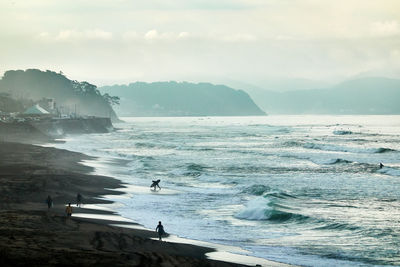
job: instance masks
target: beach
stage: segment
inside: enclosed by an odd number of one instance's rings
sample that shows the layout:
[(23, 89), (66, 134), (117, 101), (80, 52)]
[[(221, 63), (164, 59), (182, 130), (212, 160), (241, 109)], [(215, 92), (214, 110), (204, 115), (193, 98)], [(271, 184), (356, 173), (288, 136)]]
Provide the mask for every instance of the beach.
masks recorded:
[[(112, 189), (123, 188), (123, 184), (113, 178), (89, 174), (93, 169), (78, 162), (91, 158), (82, 154), (54, 148), (25, 144), (0, 142), (0, 194), (1, 200), (0, 233), (0, 266), (148, 266), (243, 266), (243, 265), (207, 259), (204, 253), (213, 252), (212, 248), (168, 242), (161, 242), (151, 239), (157, 237), (157, 233), (153, 231), (110, 226), (111, 221), (74, 217), (74, 213), (91, 213), (107, 215), (116, 215), (112, 211), (88, 209), (75, 207), (76, 196), (78, 192), (82, 195), (85, 204), (105, 204), (110, 202), (99, 197), (102, 195), (119, 194), (123, 193)], [(65, 203), (72, 203), (73, 209), (73, 217), (65, 217)], [(49, 210), (45, 201), (48, 195), (52, 197), (54, 205)], [(113, 223), (122, 223), (117, 221)]]
[[(0, 253), (3, 265), (61, 265), (184, 266), (239, 266), (243, 264), (251, 266), (284, 266), (277, 262), (305, 266), (355, 266), (398, 265), (398, 236), (390, 233), (398, 232), (398, 225), (391, 223), (399, 218), (399, 133), (398, 117), (358, 116), (339, 117), (317, 116), (270, 117), (262, 118), (126, 118), (126, 123), (115, 125), (119, 129), (111, 133), (78, 135), (69, 135), (56, 143), (39, 146), (0, 142), (0, 202), (2, 207)], [(155, 229), (158, 221), (162, 221), (168, 235), (159, 243)], [(149, 190), (151, 180), (161, 179), (161, 190)], [(71, 201), (73, 208), (72, 218), (66, 219), (65, 205)], [(45, 200), (50, 194), (55, 205), (48, 212)], [(76, 208), (77, 192), (83, 196), (83, 208)]]

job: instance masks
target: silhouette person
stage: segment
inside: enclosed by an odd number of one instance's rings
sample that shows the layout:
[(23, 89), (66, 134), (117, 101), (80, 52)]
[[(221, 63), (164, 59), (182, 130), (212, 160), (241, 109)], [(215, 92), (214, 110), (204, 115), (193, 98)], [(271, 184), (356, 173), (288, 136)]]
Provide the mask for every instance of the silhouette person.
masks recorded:
[(68, 218), (69, 217), (72, 215), (72, 209), (71, 204), (70, 202), (66, 208), (66, 212)]
[(160, 179), (159, 179), (155, 181), (153, 180), (151, 185), (150, 188), (154, 187), (154, 189), (155, 191), (157, 186), (161, 191), (161, 189), (159, 185)]
[(380, 164), (380, 168), (381, 170), (384, 166), (381, 162)]
[(76, 204), (79, 208), (81, 206), (82, 202), (82, 197), (80, 193), (78, 193), (77, 196), (77, 204)]
[(53, 201), (51, 197), (50, 196), (49, 194), (47, 198), (46, 197), (46, 202), (48, 206), (48, 210), (49, 209), (53, 206)]
[(165, 233), (163, 225), (162, 226), (161, 221), (159, 221), (159, 223), (156, 228), (156, 232), (158, 232), (159, 240), (162, 241), (162, 235), (166, 234)]

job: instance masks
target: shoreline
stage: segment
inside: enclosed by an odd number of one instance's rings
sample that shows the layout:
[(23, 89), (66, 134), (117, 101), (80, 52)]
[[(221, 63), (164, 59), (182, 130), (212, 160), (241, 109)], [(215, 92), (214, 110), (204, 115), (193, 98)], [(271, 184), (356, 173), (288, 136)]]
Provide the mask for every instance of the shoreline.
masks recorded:
[[(73, 216), (77, 213), (96, 214), (101, 217), (106, 215), (119, 216), (115, 211), (80, 208), (74, 207), (72, 218), (67, 218), (64, 211), (66, 203), (73, 203), (78, 192), (83, 195), (85, 204), (109, 204), (114, 203), (101, 197), (105, 195), (120, 195), (124, 193), (116, 190), (125, 187), (122, 182), (114, 178), (88, 174), (95, 169), (79, 163), (85, 160), (93, 160), (94, 158), (80, 153), (54, 148), (27, 144), (0, 142), (0, 197), (2, 206), (0, 220), (0, 263), (4, 266), (57, 266), (61, 265), (70, 266), (74, 265), (89, 266), (94, 264), (104, 266), (173, 266), (247, 266), (239, 263), (228, 262), (207, 258), (206, 253), (217, 252), (214, 248), (198, 246), (192, 244), (155, 241), (156, 233), (152, 231), (116, 226), (111, 224), (121, 224), (120, 221), (91, 219)], [(53, 198), (54, 206), (48, 210), (45, 201), (48, 194)], [(140, 226), (133, 222), (123, 222), (124, 225)], [(269, 262), (277, 266), (290, 266), (284, 264)]]
[[(187, 238), (183, 238), (173, 234), (168, 234), (168, 237), (163, 237), (163, 241), (182, 244), (187, 244), (196, 246), (209, 248), (214, 250), (205, 254), (206, 258), (219, 261), (237, 264), (242, 264), (246, 266), (274, 266), (279, 267), (298, 266), (249, 255), (245, 254), (247, 253), (251, 254), (250, 252), (242, 248), (234, 246), (226, 245), (193, 239)], [(130, 219), (119, 214), (114, 208), (103, 207), (110, 204), (98, 204), (94, 209), (101, 209), (105, 208), (115, 213), (115, 215), (88, 214), (78, 214), (82, 218), (103, 220), (111, 225), (119, 227), (144, 230), (153, 232), (153, 230), (145, 227), (132, 219)], [(90, 159), (82, 161), (83, 165), (93, 168), (93, 174), (96, 175), (111, 177), (120, 181), (119, 179), (114, 177), (112, 174), (98, 173), (96, 169), (100, 167), (105, 167), (102, 163), (111, 164), (124, 164), (126, 160), (120, 159), (115, 159), (99, 158), (105, 161), (98, 162), (98, 158), (94, 157)], [(113, 189), (113, 191), (120, 192), (118, 196), (124, 198), (128, 197), (135, 192), (129, 189), (133, 187), (136, 188), (135, 184), (123, 183), (125, 186), (118, 189)], [(109, 196), (117, 196), (113, 194), (102, 196), (102, 199), (108, 199)], [(111, 199), (114, 205), (118, 203)], [(113, 217), (118, 220), (119, 221), (113, 221)], [(154, 238), (152, 239), (156, 240), (159, 238)]]

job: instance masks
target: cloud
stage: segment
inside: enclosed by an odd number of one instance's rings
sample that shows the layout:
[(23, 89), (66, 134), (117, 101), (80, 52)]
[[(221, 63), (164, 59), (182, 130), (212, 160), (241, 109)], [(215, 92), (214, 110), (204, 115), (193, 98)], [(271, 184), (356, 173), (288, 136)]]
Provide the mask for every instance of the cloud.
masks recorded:
[(41, 64), (45, 69), (53, 66), (57, 69), (73, 71), (80, 75), (89, 75), (87, 79), (98, 79), (104, 76), (113, 76), (115, 80), (131, 77), (131, 73), (138, 73), (149, 79), (171, 78), (187, 74), (209, 74), (243, 79), (249, 81), (266, 75), (283, 77), (288, 75), (310, 78), (319, 78), (344, 75), (369, 69), (382, 68), (400, 73), (399, 54), (400, 29), (399, 0), (342, 0), (330, 1), (306, 0), (99, 0), (95, 3), (91, 0), (73, 0), (74, 4), (70, 1), (37, 0), (33, 1), (16, 1), (15, 6), (9, 1), (0, 1), (0, 31), (2, 38), (0, 49), (1, 67), (5, 69)]
[(393, 20), (391, 21), (380, 21), (372, 23), (370, 28), (371, 32), (372, 35), (377, 36), (390, 36), (399, 35), (400, 33), (400, 29), (399, 24), (397, 21)]
[(127, 31), (122, 34), (122, 39), (127, 41), (134, 40), (138, 41), (141, 40), (154, 42), (159, 41), (179, 41), (190, 40), (190, 39), (199, 41), (200, 40), (204, 41), (233, 43), (238, 42), (253, 42), (259, 40), (256, 36), (249, 33), (231, 33), (219, 34), (215, 33), (211, 34), (200, 34), (202, 33), (195, 34), (184, 31), (178, 32), (163, 32), (153, 29), (141, 34), (135, 31)]
[(127, 32), (122, 35), (125, 37), (125, 40), (128, 36), (135, 37), (130, 39), (142, 39), (148, 41), (178, 41), (182, 40), (187, 39), (192, 35), (187, 32), (160, 32), (154, 29), (152, 29), (141, 35), (136, 32), (132, 32), (135, 34), (130, 34), (130, 32)]
[(191, 36), (190, 35), (188, 32), (180, 32), (178, 35), (178, 39), (185, 39)]
[[(95, 30), (78, 31), (74, 30), (63, 30), (58, 33), (55, 37), (54, 39), (58, 41), (67, 41), (88, 40), (109, 40), (113, 39), (113, 33), (98, 29), (93, 29)], [(48, 33), (47, 35), (43, 37), (49, 37)], [(38, 36), (42, 36), (42, 32), (41, 34)]]
[(93, 30), (90, 30), (85, 32), (85, 36), (90, 39), (96, 39), (109, 40), (113, 38), (113, 34), (110, 32), (105, 31), (97, 29)]
[(77, 39), (82, 38), (83, 34), (84, 33), (72, 30), (63, 30), (58, 33), (55, 39), (62, 41), (66, 40)]
[(158, 31), (153, 29), (153, 30), (148, 31), (144, 36), (144, 39), (149, 40), (159, 39), (160, 37), (160, 36), (158, 32)]
[(222, 41), (229, 42), (252, 42), (257, 40), (256, 36), (250, 34), (236, 33), (238, 34), (233, 34), (225, 35), (220, 38)]
[(139, 39), (140, 38), (139, 34), (135, 31), (127, 31), (128, 32), (124, 32), (122, 35), (123, 40), (127, 41)]
[(39, 33), (38, 37), (41, 38), (48, 38), (49, 37), (49, 33), (47, 32), (43, 32)]

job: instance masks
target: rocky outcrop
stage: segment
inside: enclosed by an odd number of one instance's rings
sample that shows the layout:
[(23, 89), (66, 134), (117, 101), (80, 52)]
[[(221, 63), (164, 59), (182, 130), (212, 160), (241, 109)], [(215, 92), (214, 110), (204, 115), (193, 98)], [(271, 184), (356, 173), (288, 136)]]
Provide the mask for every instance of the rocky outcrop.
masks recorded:
[(48, 119), (37, 121), (11, 122), (0, 122), (0, 141), (17, 142), (27, 143), (38, 142), (40, 143), (53, 141), (53, 138), (61, 137), (67, 134), (78, 134), (101, 133), (106, 133), (112, 131), (113, 127), (110, 118), (102, 118), (94, 117), (92, 118), (59, 119)]

